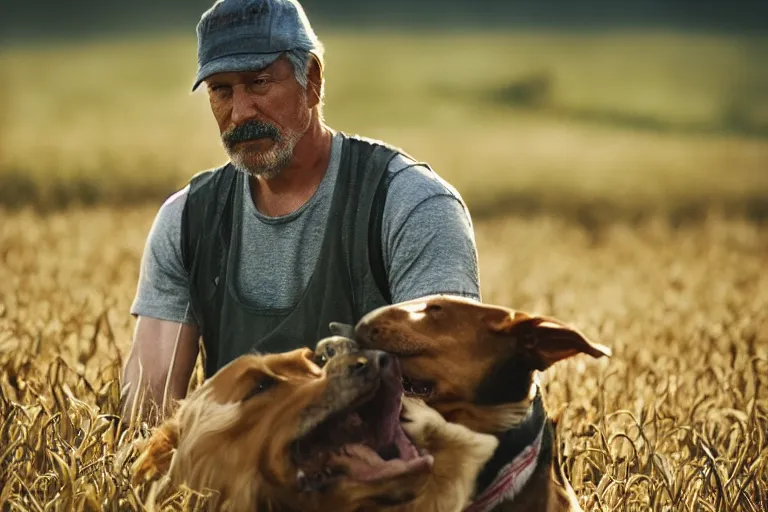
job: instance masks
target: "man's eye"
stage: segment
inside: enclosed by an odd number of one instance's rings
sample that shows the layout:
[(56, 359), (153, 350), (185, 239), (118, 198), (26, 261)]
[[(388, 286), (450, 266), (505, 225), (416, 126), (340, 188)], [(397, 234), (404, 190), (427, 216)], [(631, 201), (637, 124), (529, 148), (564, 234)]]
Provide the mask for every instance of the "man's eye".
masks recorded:
[(252, 80), (252, 85), (259, 87), (262, 86), (266, 85), (268, 81), (266, 78), (257, 78)]
[(219, 84), (214, 84), (209, 86), (209, 89), (211, 93), (221, 94), (226, 92), (231, 88), (227, 85)]

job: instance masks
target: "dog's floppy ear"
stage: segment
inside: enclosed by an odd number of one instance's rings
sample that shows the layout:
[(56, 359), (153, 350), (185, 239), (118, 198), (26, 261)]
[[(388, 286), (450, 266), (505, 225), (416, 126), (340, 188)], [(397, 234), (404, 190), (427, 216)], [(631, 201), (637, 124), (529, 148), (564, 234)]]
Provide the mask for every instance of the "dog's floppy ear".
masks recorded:
[(167, 473), (170, 467), (173, 454), (178, 444), (180, 432), (178, 420), (171, 418), (158, 427), (154, 432), (151, 437), (139, 445), (140, 454), (132, 466), (133, 481), (135, 485), (155, 479)]
[(492, 332), (512, 337), (518, 345), (518, 347), (532, 358), (533, 369), (544, 370), (559, 361), (583, 353), (588, 354), (595, 358), (611, 356), (611, 351), (608, 347), (591, 341), (583, 334), (576, 329), (565, 324), (555, 319), (539, 316), (530, 316), (523, 313), (510, 311), (504, 315), (497, 314), (489, 315), (487, 325)]
[(339, 336), (354, 340), (355, 326), (338, 322), (332, 322), (329, 324), (329, 328), (332, 335)]

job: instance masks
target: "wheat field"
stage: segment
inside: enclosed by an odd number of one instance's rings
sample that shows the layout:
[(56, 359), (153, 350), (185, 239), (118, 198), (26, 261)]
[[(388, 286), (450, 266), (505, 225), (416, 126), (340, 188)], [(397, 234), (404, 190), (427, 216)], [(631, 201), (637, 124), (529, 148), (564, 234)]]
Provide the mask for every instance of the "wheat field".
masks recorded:
[[(616, 224), (597, 232), (545, 215), (527, 219), (505, 217), (482, 221), (476, 226), (484, 300), (560, 317), (582, 328), (590, 337), (612, 347), (615, 356), (609, 361), (594, 361), (585, 356), (560, 363), (542, 375), (549, 409), (566, 407), (559, 428), (563, 465), (586, 510), (765, 510), (768, 500), (768, 281), (764, 268), (768, 249), (768, 228), (750, 222), (712, 217), (695, 226), (673, 228), (658, 218), (633, 227)], [(43, 220), (31, 212), (1, 215), (0, 260), (0, 483), (0, 499), (6, 510), (141, 510), (149, 491), (129, 486), (130, 441), (147, 433), (140, 425), (120, 426), (117, 411), (121, 358), (128, 349), (132, 323), (126, 312), (135, 289), (140, 249), (155, 210), (146, 208), (117, 211), (108, 208), (68, 211)], [(196, 496), (189, 493), (177, 496), (164, 508), (181, 509)]]
[[(574, 325), (615, 352), (610, 361), (579, 357), (556, 364), (541, 376), (548, 409), (560, 412), (558, 464), (571, 481), (585, 511), (768, 511), (768, 177), (768, 86), (766, 39), (674, 34), (463, 34), (426, 36), (340, 33), (328, 37), (327, 119), (336, 128), (385, 139), (427, 160), (462, 192), (474, 215), (484, 301), (555, 316)], [(195, 42), (182, 38), (104, 41), (11, 48), (0, 52), (2, 115), (0, 119), (0, 511), (196, 510), (206, 499), (187, 490), (159, 503), (151, 488), (131, 486), (132, 441), (149, 435), (145, 424), (124, 425), (118, 415), (119, 377), (135, 323), (127, 312), (134, 295), (145, 238), (159, 203), (195, 172), (223, 160), (203, 98), (187, 95)], [(454, 69), (443, 48), (456, 48), (465, 67)], [(200, 367), (189, 386), (200, 385)]]

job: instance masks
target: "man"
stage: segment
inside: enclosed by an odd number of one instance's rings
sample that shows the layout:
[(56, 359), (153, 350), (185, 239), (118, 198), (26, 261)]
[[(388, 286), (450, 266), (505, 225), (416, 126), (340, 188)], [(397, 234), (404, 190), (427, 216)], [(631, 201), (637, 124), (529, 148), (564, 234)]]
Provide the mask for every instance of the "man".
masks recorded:
[(311, 346), (327, 334), (331, 320), (352, 324), (375, 307), (435, 293), (456, 294), (480, 299), (477, 259), (470, 217), (458, 193), (427, 167), (385, 144), (346, 135), (330, 128), (323, 121), (323, 49), (299, 4), (293, 0), (220, 0), (201, 17), (197, 29), (199, 67), (193, 90), (204, 82), (230, 164), (199, 175), (160, 208), (145, 246), (137, 294), (130, 313), (138, 317), (133, 345), (123, 373), (123, 413), (135, 411), (137, 391), (155, 406), (183, 398), (199, 351), (198, 340), (202, 335), (207, 377), (233, 359), (250, 351), (285, 351), (301, 346)]

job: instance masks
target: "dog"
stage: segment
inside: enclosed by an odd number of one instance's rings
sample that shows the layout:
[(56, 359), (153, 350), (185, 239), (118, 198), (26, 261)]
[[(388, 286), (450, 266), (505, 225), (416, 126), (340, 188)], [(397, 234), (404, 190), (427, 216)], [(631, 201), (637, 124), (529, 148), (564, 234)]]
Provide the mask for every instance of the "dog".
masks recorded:
[[(425, 489), (411, 504), (398, 510), (433, 512), (461, 511), (468, 505), (475, 491), (476, 480), (481, 470), (494, 453), (498, 445), (498, 439), (492, 435), (475, 432), (462, 425), (448, 422), (435, 410), (430, 407), (421, 399), (403, 396), (403, 409), (401, 415), (402, 426), (418, 448), (434, 455), (434, 462)], [(332, 336), (317, 343), (315, 351), (315, 359), (319, 366), (325, 366), (333, 358), (356, 353), (359, 349), (357, 343), (350, 338), (339, 336)]]
[(406, 395), (421, 398), (450, 422), (461, 424), (475, 431), (498, 436), (500, 443), (494, 455), (479, 475), (477, 496), (467, 510), (473, 512), (484, 512), (489, 510), (543, 512), (581, 510), (573, 490), (564, 478), (556, 483), (553, 468), (554, 432), (552, 422), (544, 408), (535, 372), (545, 370), (558, 361), (583, 353), (595, 358), (612, 356), (609, 348), (592, 342), (577, 330), (555, 319), (532, 315), (464, 298), (445, 295), (434, 295), (376, 309), (362, 318), (354, 328), (340, 324), (331, 325), (331, 331), (353, 337), (363, 348), (383, 350), (398, 357), (401, 367)]
[[(419, 400), (402, 401), (403, 390), (398, 360), (381, 351), (355, 350), (329, 359), (320, 367), (312, 350), (301, 349), (281, 354), (245, 355), (229, 363), (179, 404), (173, 416), (160, 425), (140, 448), (140, 454), (133, 466), (135, 484), (159, 479), (162, 488), (174, 489), (183, 484), (196, 491), (214, 491), (210, 509), (234, 511), (319, 511), (418, 510), (453, 511), (461, 508), (445, 508), (439, 494), (447, 484), (472, 489), (478, 473), (499, 445), (493, 436), (478, 434), (458, 425), (450, 424)], [(452, 471), (445, 459), (463, 463)]]

